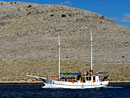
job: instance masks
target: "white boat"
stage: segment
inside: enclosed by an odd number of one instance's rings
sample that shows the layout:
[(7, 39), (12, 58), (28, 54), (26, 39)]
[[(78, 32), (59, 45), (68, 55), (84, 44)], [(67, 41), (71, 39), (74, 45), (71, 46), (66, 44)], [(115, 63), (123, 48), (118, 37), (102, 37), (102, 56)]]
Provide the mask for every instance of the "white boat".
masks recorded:
[[(39, 80), (43, 81), (44, 84), (43, 88), (60, 88), (75, 89), (80, 89), (95, 88), (99, 88), (106, 87), (109, 83), (109, 78), (108, 74), (109, 76), (108, 72), (96, 72), (94, 75), (93, 70), (93, 54), (92, 54), (93, 52), (92, 48), (93, 44), (92, 33), (92, 29), (91, 32), (91, 69), (88, 73), (88, 71), (83, 73), (82, 72), (76, 73), (61, 73), (60, 70), (60, 37), (58, 33), (58, 38), (59, 54), (59, 77), (56, 79), (55, 80), (53, 76), (53, 80), (52, 77), (49, 78), (36, 76), (28, 75), (27, 76), (35, 78)], [(104, 76), (104, 79), (103, 77), (101, 81), (100, 74), (106, 74), (108, 75)], [(68, 77), (61, 77), (61, 75), (68, 75)]]

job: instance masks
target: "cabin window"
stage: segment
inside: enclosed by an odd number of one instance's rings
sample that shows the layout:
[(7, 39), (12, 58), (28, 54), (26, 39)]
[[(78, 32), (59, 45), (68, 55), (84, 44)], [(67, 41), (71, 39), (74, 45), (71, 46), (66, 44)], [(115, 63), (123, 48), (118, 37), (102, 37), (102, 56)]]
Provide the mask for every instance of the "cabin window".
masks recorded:
[(83, 76), (82, 80), (84, 84), (85, 82), (85, 78)]
[(93, 78), (94, 82), (95, 80), (95, 75)]
[(97, 77), (93, 76), (93, 82), (96, 82), (96, 78)]
[(91, 81), (91, 77), (86, 77), (87, 82), (88, 81)]
[(82, 75), (78, 75), (77, 78), (77, 80), (79, 80), (81, 76)]
[(91, 77), (89, 77), (89, 80), (91, 80)]

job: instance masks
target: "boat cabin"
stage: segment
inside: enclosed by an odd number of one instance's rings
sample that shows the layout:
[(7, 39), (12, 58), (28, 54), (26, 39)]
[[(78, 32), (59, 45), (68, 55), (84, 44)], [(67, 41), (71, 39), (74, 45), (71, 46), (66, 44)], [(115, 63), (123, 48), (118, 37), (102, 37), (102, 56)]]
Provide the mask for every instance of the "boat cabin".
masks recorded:
[[(68, 81), (68, 82), (78, 82), (78, 81), (84, 83), (88, 81), (89, 82), (89, 81), (93, 81), (93, 82), (105, 81), (108, 80), (108, 75), (106, 75), (102, 78), (102, 74), (104, 75), (104, 74), (108, 74), (108, 72), (98, 72), (98, 73), (96, 73), (95, 75), (90, 75), (90, 74), (86, 75), (80, 73), (61, 73), (61, 74), (66, 75), (68, 76), (62, 77), (60, 78), (61, 81)], [(100, 79), (100, 76), (101, 76), (101, 79)], [(69, 75), (69, 76), (68, 75)]]

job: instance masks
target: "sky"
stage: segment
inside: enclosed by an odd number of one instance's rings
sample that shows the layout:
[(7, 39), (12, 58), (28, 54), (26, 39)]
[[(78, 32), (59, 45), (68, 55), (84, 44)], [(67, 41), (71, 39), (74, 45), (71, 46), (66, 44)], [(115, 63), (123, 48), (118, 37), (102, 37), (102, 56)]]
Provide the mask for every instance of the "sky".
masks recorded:
[(1, 1), (12, 1), (27, 2), (33, 3), (44, 4), (59, 4), (68, 6), (76, 8), (78, 8), (86, 10), (97, 13), (109, 18), (113, 19), (116, 24), (119, 24), (130, 28), (130, 0), (0, 0)]

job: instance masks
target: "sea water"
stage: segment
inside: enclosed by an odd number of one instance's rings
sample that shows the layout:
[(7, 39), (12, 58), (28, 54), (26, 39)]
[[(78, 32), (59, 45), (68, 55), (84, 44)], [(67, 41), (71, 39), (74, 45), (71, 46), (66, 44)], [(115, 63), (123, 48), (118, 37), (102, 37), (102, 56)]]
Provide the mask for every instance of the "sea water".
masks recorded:
[(130, 84), (119, 84), (109, 85), (109, 86), (105, 88), (91, 89), (52, 89), (42, 88), (43, 85), (41, 84), (0, 84), (0, 98), (130, 98)]

